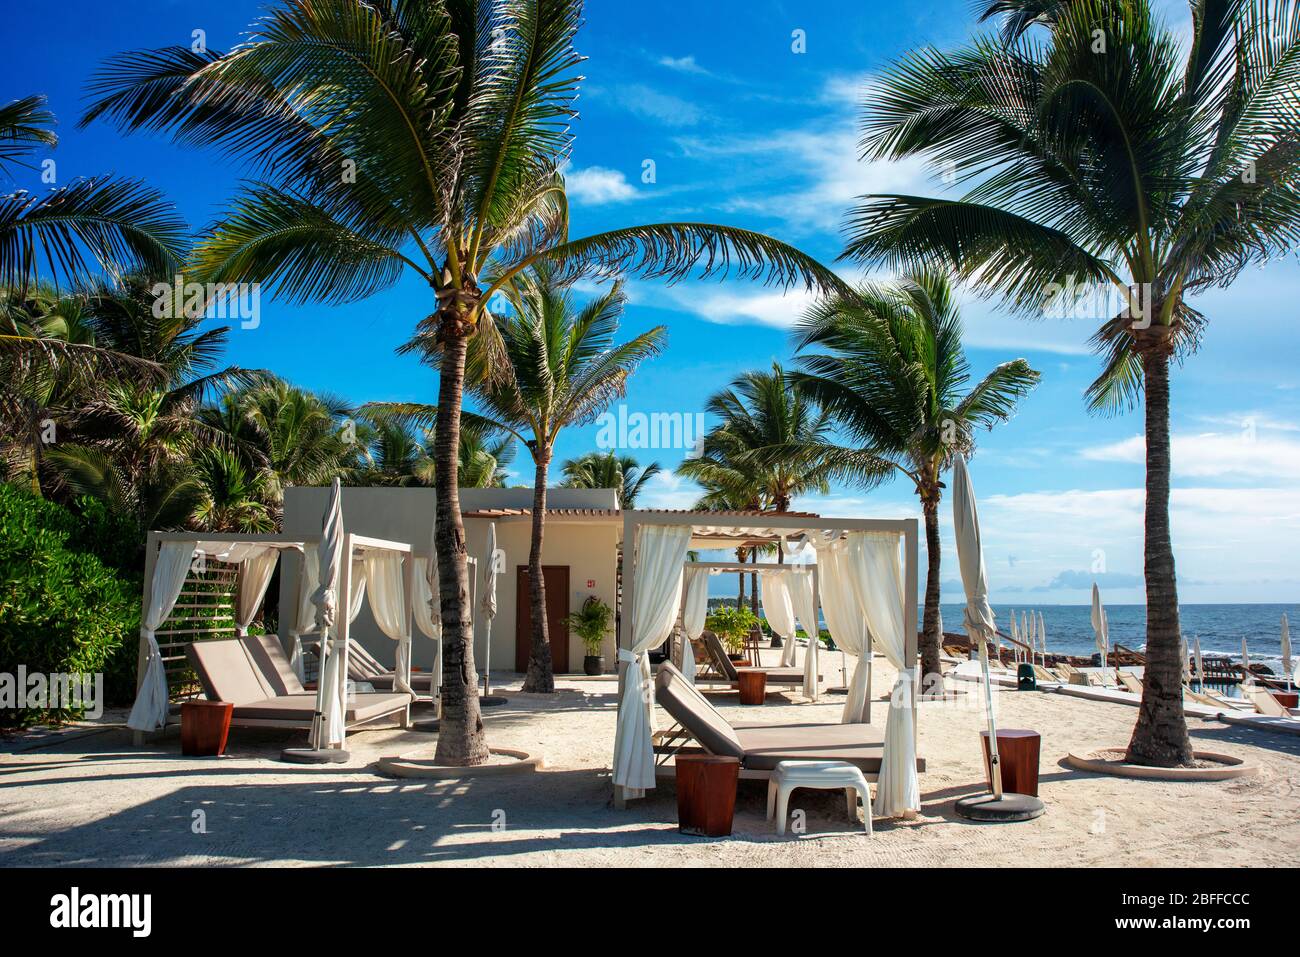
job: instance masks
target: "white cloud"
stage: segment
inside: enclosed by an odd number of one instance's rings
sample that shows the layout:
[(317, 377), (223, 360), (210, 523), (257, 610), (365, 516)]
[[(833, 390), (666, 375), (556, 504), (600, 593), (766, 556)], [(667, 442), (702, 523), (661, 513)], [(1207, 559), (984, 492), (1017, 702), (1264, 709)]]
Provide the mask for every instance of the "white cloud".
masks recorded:
[(814, 301), (814, 296), (803, 291), (763, 290), (752, 292), (700, 292), (697, 286), (689, 291), (674, 287), (668, 293), (678, 307), (710, 322), (725, 325), (755, 324), (782, 329), (792, 328), (798, 319)]
[(592, 166), (581, 169), (567, 171), (565, 175), (565, 185), (568, 196), (580, 202), (594, 205), (625, 202), (639, 198), (640, 194), (636, 188), (628, 182), (624, 174), (620, 171), (599, 166)]
[(694, 126), (701, 120), (702, 112), (698, 106), (681, 98), (656, 90), (643, 84), (633, 84), (616, 88), (613, 92), (616, 103), (631, 112), (670, 126)]
[(657, 60), (658, 64), (674, 71), (696, 75), (709, 75), (709, 71), (698, 64), (694, 55), (688, 55), (683, 57), (677, 57), (665, 56)]
[[(1271, 430), (1260, 427), (1258, 423), (1247, 420), (1239, 431), (1229, 432), (1173, 435), (1171, 448), (1172, 470), (1175, 476), (1201, 478), (1220, 478), (1235, 477), (1273, 479), (1280, 475), (1300, 475), (1300, 441), (1268, 434)], [(1145, 440), (1141, 434), (1121, 441), (1082, 450), (1081, 456), (1090, 461), (1142, 464), (1145, 460)]]
[(644, 509), (691, 509), (702, 495), (702, 490), (694, 481), (682, 477), (671, 471), (665, 470), (654, 475), (648, 480), (637, 498), (637, 507)]

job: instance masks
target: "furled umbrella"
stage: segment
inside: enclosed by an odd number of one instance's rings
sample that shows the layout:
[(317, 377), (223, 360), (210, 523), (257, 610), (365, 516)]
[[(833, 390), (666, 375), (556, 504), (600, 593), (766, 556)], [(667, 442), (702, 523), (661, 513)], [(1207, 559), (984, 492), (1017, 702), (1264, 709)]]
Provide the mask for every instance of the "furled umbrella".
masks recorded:
[(979, 643), (982, 675), (985, 692), (990, 779), (993, 793), (964, 798), (955, 802), (958, 813), (975, 820), (1004, 821), (1028, 820), (1043, 814), (1043, 804), (1037, 798), (1018, 794), (1004, 794), (989, 669), (989, 644), (996, 629), (996, 620), (988, 601), (988, 587), (983, 559), (978, 514), (973, 488), (964, 457), (959, 454), (954, 458), (952, 482), (953, 518), (959, 565), (966, 597), (964, 628), (971, 641)]
[(440, 572), (437, 553), (436, 519), (431, 525), (429, 552), (425, 567), (426, 580), (428, 588), (428, 605), (430, 613), (428, 618), (429, 636), (435, 646), (435, 653), (430, 684), (430, 690), (435, 702), (436, 713), (441, 716), (441, 696), (443, 661), (442, 620), (440, 593)]
[(284, 749), (281, 759), (298, 763), (338, 763), (348, 760), (349, 754), (341, 747), (345, 738), (346, 680), (342, 668), (344, 650), (337, 634), (339, 581), (344, 549), (344, 533), (341, 509), (341, 483), (337, 477), (332, 483), (322, 525), (322, 534), (318, 548), (318, 587), (311, 596), (316, 608), (316, 628), (320, 642), (321, 666), (317, 684), (315, 708), (307, 749)]
[(1092, 593), (1091, 624), (1094, 630), (1096, 648), (1101, 656), (1100, 663), (1103, 671), (1107, 663), (1107, 642), (1105, 613), (1101, 602), (1098, 585), (1094, 581)]
[(1043, 667), (1047, 668), (1047, 648), (1045, 622), (1041, 610), (1037, 615), (1038, 621), (1038, 629), (1040, 650), (1043, 660)]
[(1247, 640), (1244, 635), (1241, 640), (1241, 653), (1243, 676), (1243, 684), (1248, 685), (1253, 683), (1253, 676), (1251, 670), (1251, 665), (1247, 645)]
[(1201, 646), (1198, 635), (1194, 641), (1194, 651), (1196, 671), (1196, 675), (1198, 683), (1198, 691), (1204, 694), (1205, 682), (1205, 675)]
[(481, 571), (482, 577), (483, 593), (480, 598), (480, 607), (485, 617), (486, 645), (484, 663), (484, 698), (490, 696), (490, 666), (492, 622), (497, 612), (497, 596), (498, 554), (496, 527), (494, 521), (488, 527), (485, 556)]

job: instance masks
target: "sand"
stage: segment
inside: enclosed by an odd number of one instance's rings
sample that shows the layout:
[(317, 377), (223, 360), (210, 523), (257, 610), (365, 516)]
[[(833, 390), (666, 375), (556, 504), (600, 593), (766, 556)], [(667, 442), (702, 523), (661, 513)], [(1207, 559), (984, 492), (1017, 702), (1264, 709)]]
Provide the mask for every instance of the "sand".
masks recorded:
[[(1230, 782), (1180, 783), (1128, 780), (1077, 772), (1060, 763), (1067, 752), (1125, 744), (1137, 714), (1133, 707), (1042, 692), (998, 692), (999, 725), (1035, 729), (1043, 735), (1040, 792), (1048, 812), (1036, 821), (1013, 825), (975, 825), (955, 816), (953, 800), (984, 789), (978, 732), (984, 725), (977, 686), (955, 684), (956, 701), (921, 704), (918, 743), (930, 769), (921, 775), (922, 809), (915, 821), (878, 821), (871, 839), (847, 821), (839, 792), (796, 791), (790, 803), (806, 815), (806, 832), (779, 837), (765, 819), (765, 783), (742, 781), (733, 836), (716, 839), (680, 835), (671, 781), (622, 811), (612, 808), (609, 772), (615, 713), (615, 683), (564, 677), (558, 683), (571, 692), (547, 698), (520, 694), (508, 682), (500, 688), (511, 703), (484, 712), (490, 744), (543, 754), (546, 768), (534, 774), (448, 781), (395, 780), (376, 774), (378, 757), (433, 751), (432, 737), (389, 728), (350, 735), (351, 762), (337, 767), (298, 767), (275, 761), (281, 747), (302, 737), (235, 730), (223, 758), (183, 758), (176, 736), (136, 751), (124, 729), (69, 729), (51, 737), (16, 737), (0, 744), (0, 865), (348, 865), (877, 866), (1020, 865), (1046, 867), (1108, 865), (1294, 866), (1300, 857), (1296, 799), (1300, 784), (1300, 738), (1189, 718), (1196, 748), (1229, 753), (1260, 766), (1256, 776)], [(733, 721), (836, 722), (843, 698), (826, 695), (815, 705), (794, 693), (770, 696), (763, 708), (742, 708), (731, 694), (712, 698)], [(877, 689), (892, 677), (883, 662), (877, 664)]]

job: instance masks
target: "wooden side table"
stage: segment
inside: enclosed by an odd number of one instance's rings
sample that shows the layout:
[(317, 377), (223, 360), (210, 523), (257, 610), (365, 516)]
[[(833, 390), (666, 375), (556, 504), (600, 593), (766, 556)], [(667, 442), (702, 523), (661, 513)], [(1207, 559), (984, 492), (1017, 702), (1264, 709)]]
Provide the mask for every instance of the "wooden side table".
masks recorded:
[[(1009, 793), (1037, 796), (1040, 756), (1040, 735), (1036, 731), (1020, 729), (998, 729), (997, 736), (1003, 791)], [(984, 731), (981, 735), (987, 781), (991, 791), (993, 786), (989, 760), (988, 732)]]
[(766, 672), (758, 669), (738, 669), (737, 673), (740, 701), (741, 705), (763, 705), (766, 693)]
[(1272, 696), (1285, 708), (1293, 708), (1300, 707), (1300, 693), (1280, 690), (1271, 690)]
[(731, 835), (740, 762), (738, 757), (703, 754), (678, 754), (675, 759), (677, 799), (680, 831), (687, 834), (714, 837)]
[(181, 706), (181, 744), (182, 754), (188, 756), (218, 756), (224, 753), (228, 735), (233, 707), (232, 703), (201, 700), (183, 702)]

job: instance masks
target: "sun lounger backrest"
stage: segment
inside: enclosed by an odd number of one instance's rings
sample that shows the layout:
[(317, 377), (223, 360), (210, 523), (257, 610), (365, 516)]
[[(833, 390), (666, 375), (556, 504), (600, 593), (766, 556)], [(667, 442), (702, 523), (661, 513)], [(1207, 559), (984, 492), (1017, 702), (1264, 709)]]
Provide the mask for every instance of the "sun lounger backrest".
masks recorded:
[(349, 640), (349, 666), (350, 676), (355, 680), (365, 680), (370, 677), (385, 676), (391, 674), (391, 670), (385, 667), (363, 646), (357, 640)]
[(285, 654), (277, 636), (273, 635), (247, 636), (242, 640), (255, 666), (259, 668), (274, 690), (276, 695), (301, 694), (306, 691)]
[(194, 641), (185, 648), (188, 659), (192, 663), (209, 699), (237, 705), (260, 701), (276, 696), (274, 689), (253, 662), (244, 643), (238, 639)]
[(730, 681), (739, 681), (738, 674), (734, 665), (728, 656), (725, 648), (716, 634), (709, 630), (703, 630), (702, 635), (706, 648), (714, 662), (716, 668)]
[(1245, 692), (1248, 698), (1252, 702), (1259, 713), (1271, 717), (1290, 717), (1290, 712), (1267, 691), (1246, 688)]
[(656, 680), (656, 701), (703, 747), (712, 754), (742, 758), (745, 752), (735, 732), (722, 716), (685, 678), (679, 671), (668, 662), (660, 663)]

